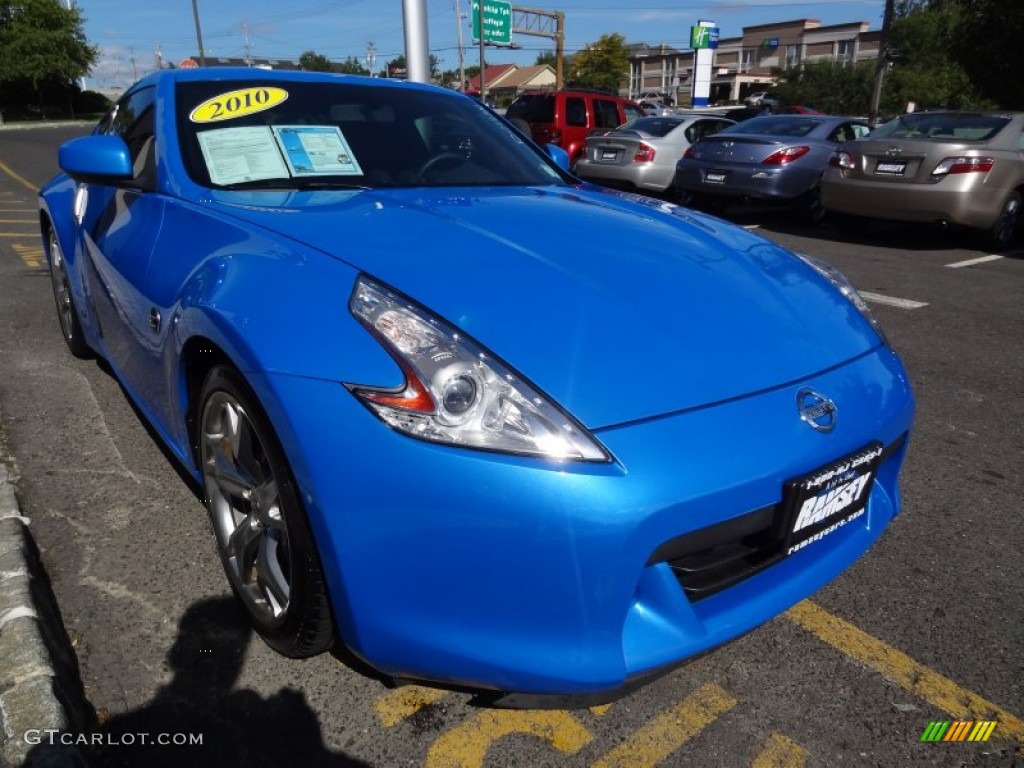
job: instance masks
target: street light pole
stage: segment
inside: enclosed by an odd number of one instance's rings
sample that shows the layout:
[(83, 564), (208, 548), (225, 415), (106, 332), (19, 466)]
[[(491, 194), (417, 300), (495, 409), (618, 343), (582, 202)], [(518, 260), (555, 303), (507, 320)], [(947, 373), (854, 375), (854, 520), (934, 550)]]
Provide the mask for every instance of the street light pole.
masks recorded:
[(192, 6), (197, 39), (199, 59), (200, 59), (200, 66), (205, 66), (205, 55), (201, 33), (201, 29), (198, 8), (197, 4), (198, 0), (192, 0)]

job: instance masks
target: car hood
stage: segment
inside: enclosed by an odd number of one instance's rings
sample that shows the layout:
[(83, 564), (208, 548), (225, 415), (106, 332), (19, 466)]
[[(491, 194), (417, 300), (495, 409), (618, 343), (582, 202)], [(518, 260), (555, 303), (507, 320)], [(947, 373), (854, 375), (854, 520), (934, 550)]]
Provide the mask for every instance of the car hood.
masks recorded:
[(211, 203), (225, 212), (309, 245), (342, 260), (416, 300), (487, 347), (593, 429), (711, 404), (792, 382), (864, 354), (880, 342), (850, 303), (808, 266), (771, 242), (721, 221), (670, 204), (630, 194), (571, 187), (408, 190), (293, 193), (275, 201), (270, 193), (219, 193)]

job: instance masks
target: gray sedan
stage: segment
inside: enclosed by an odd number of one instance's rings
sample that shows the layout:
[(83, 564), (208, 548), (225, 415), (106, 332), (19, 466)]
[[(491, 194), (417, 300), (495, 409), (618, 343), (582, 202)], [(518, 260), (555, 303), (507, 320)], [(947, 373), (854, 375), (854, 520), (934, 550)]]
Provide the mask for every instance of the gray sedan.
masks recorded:
[(705, 113), (684, 113), (673, 115), (643, 117), (631, 120), (608, 134), (588, 137), (584, 154), (576, 163), (575, 171), (578, 176), (607, 186), (663, 193), (671, 184), (675, 175), (676, 162), (693, 142), (733, 125), (734, 121)]
[(824, 207), (843, 216), (836, 221), (842, 226), (860, 226), (864, 217), (904, 221), (962, 225), (978, 230), (984, 237), (984, 246), (996, 251), (1009, 247), (1019, 226), (1024, 192), (1024, 113), (923, 112), (900, 116), (881, 126), (868, 137), (842, 146), (821, 183)]
[(751, 199), (783, 202), (794, 206), (810, 221), (820, 221), (824, 213), (820, 203), (820, 180), (830, 158), (843, 142), (855, 139), (870, 131), (865, 119), (822, 115), (795, 115), (785, 114), (754, 117), (698, 142), (689, 148), (677, 165), (674, 184), (681, 202), (690, 205), (708, 204), (719, 207), (731, 200)]

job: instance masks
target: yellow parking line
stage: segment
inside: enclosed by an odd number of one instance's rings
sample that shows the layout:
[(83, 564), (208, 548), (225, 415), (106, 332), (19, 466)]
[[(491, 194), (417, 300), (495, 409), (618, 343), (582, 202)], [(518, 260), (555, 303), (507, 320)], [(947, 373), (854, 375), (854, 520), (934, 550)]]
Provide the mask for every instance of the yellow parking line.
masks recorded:
[(26, 232), (13, 233), (15, 232), (0, 232), (0, 237), (12, 237), (23, 238), (27, 237)]
[(30, 268), (41, 268), (45, 266), (45, 255), (41, 246), (29, 246), (19, 243), (12, 243), (11, 247), (21, 258), (24, 263)]
[(613, 704), (596, 705), (588, 709), (594, 715), (603, 717), (611, 708)]
[(0, 219), (0, 223), (7, 224), (29, 224), (38, 225), (38, 218), (25, 218), (23, 219)]
[(737, 704), (736, 700), (717, 685), (709, 683), (703, 686), (668, 711), (654, 718), (621, 743), (595, 764), (592, 768), (653, 768), (698, 734), (708, 725)]
[(489, 710), (480, 712), (458, 726), (442, 734), (430, 747), (426, 759), (426, 768), (479, 768), (483, 766), (488, 750), (493, 743), (502, 737), (515, 733), (528, 734), (544, 740), (560, 752), (568, 755), (575, 754), (592, 740), (592, 735), (575, 717), (567, 712), (558, 710)]
[(785, 615), (794, 622), (846, 655), (868, 666), (907, 690), (958, 719), (997, 720), (999, 725), (995, 734), (1006, 735), (1020, 743), (1024, 743), (1024, 722), (1009, 712), (975, 694), (842, 619), (836, 617), (810, 601), (805, 600), (789, 610)]
[(30, 190), (34, 193), (38, 191), (38, 187), (27, 180), (15, 172), (4, 163), (0, 162), (0, 170), (1, 170), (14, 180), (18, 182)]
[(374, 702), (374, 706), (379, 720), (386, 727), (392, 727), (429, 705), (441, 700), (448, 692), (444, 690), (413, 685), (407, 685), (392, 691)]
[(808, 751), (791, 739), (780, 732), (772, 732), (769, 737), (764, 747), (751, 764), (751, 768), (804, 768), (808, 757)]

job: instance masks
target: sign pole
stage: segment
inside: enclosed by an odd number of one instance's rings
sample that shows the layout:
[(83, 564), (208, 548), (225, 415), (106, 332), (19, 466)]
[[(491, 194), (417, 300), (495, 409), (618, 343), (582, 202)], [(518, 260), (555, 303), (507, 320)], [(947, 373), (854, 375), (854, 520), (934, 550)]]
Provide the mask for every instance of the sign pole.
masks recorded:
[(485, 0), (477, 0), (477, 16), (479, 35), (479, 63), (480, 71), (479, 75), (480, 85), (480, 99), (481, 103), (486, 104), (485, 58), (484, 53), (485, 48), (484, 5)]

